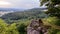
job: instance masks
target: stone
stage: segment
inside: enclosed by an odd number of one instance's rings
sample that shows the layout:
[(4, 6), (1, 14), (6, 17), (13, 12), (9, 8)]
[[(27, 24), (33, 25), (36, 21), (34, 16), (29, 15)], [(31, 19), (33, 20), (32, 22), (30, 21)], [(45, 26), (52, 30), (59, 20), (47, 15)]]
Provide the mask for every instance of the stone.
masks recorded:
[(46, 29), (41, 26), (40, 27), (39, 19), (38, 21), (36, 20), (32, 20), (28, 27), (27, 28), (27, 34), (47, 34), (47, 29)]

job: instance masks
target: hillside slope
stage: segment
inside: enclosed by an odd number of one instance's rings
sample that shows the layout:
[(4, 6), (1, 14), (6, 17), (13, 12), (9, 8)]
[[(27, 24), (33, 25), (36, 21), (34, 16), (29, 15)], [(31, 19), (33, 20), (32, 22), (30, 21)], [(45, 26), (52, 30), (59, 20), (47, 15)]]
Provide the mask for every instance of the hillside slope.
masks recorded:
[(18, 20), (23, 19), (27, 19), (40, 18), (44, 18), (46, 15), (43, 11), (38, 8), (33, 8), (35, 9), (31, 9), (23, 11), (18, 11), (11, 13), (6, 14), (1, 17), (3, 19), (8, 21), (9, 20)]

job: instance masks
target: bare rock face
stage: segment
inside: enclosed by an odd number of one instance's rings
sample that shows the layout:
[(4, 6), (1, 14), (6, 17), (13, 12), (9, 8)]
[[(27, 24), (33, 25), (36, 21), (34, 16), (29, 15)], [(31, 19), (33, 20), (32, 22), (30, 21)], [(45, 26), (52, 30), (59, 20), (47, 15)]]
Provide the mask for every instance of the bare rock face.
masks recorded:
[(40, 25), (39, 21), (35, 20), (32, 20), (30, 24), (27, 28), (27, 34), (47, 34), (47, 29), (44, 28), (40, 26)]

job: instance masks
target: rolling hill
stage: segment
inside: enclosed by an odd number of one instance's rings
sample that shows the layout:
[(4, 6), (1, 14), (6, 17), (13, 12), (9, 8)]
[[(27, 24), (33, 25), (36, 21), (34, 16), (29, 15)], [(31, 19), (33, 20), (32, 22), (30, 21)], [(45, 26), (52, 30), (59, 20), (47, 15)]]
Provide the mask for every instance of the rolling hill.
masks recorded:
[(34, 9), (30, 9), (22, 11), (18, 11), (6, 14), (1, 17), (3, 19), (7, 21), (10, 20), (17, 20), (24, 19), (28, 19), (41, 18), (45, 18), (43, 17), (47, 16), (42, 10), (44, 9), (38, 8), (32, 8)]

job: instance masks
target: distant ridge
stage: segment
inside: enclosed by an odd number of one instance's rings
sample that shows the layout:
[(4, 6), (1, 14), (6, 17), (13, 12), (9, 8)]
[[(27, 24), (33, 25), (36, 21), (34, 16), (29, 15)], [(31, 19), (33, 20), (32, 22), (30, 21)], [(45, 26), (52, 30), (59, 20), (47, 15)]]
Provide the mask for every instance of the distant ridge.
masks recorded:
[(21, 11), (25, 9), (15, 8), (0, 8), (0, 11)]
[[(28, 9), (16, 8), (0, 8), (0, 11), (22, 11), (26, 10), (30, 10), (32, 9)], [(35, 10), (46, 10), (48, 8), (32, 8), (33, 10), (37, 9)]]
[(38, 8), (26, 9), (14, 8), (0, 8), (0, 17), (6, 14), (14, 12), (20, 12), (18, 13), (28, 11), (30, 12), (31, 11), (37, 11), (46, 10), (48, 8)]
[(46, 8), (31, 8), (33, 9), (29, 9), (22, 11), (18, 11), (6, 14), (1, 17), (4, 19), (8, 19), (8, 18), (12, 19), (19, 18), (19, 19), (31, 17), (33, 16), (36, 17), (36, 16), (40, 17), (42, 17), (40, 16), (45, 17), (44, 14), (45, 16), (44, 11), (41, 10), (46, 10)]

